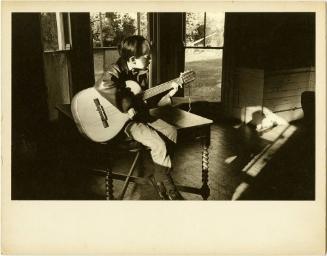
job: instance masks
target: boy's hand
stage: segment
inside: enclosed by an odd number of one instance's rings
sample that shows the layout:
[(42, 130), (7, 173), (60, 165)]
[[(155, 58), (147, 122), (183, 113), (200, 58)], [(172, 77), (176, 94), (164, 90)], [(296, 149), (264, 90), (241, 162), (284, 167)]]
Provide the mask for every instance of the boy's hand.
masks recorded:
[(134, 116), (135, 118), (136, 112), (134, 108), (130, 108), (127, 112), (128, 115), (131, 120), (133, 120)]
[(180, 86), (181, 88), (181, 85), (175, 82), (172, 82), (171, 87), (172, 88), (169, 92), (169, 96), (172, 97), (176, 94), (179, 88)]

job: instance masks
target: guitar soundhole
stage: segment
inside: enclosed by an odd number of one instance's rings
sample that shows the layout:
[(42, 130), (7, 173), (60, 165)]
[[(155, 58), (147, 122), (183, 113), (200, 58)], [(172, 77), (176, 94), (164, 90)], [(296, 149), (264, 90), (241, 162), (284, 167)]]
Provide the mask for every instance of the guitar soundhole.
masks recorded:
[(110, 127), (109, 126), (108, 119), (103, 107), (100, 103), (99, 99), (97, 98), (95, 98), (94, 101), (97, 110), (96, 110), (99, 114), (104, 128)]

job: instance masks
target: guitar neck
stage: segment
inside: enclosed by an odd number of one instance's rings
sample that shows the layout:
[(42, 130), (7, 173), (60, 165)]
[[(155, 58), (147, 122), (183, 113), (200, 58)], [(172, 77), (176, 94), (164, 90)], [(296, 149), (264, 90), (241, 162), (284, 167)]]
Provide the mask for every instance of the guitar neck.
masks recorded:
[(143, 100), (146, 100), (157, 95), (162, 93), (171, 89), (171, 83), (174, 81), (178, 83), (182, 83), (180, 82), (180, 78), (175, 78), (177, 79), (174, 79), (159, 85), (146, 90), (143, 94)]

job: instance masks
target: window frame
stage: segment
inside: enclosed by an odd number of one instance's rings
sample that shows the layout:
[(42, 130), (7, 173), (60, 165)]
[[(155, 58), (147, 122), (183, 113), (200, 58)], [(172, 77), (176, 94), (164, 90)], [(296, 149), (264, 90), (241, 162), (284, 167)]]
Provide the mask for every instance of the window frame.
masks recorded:
[[(208, 12), (204, 12), (204, 41), (203, 46), (187, 46), (186, 41), (186, 12), (184, 12), (183, 15), (183, 32), (182, 30), (183, 35), (183, 39), (184, 59), (184, 67), (185, 69), (186, 61), (186, 50), (189, 49), (195, 49), (214, 50), (221, 50), (222, 52), (222, 60), (224, 55), (225, 40), (223, 42), (223, 45), (221, 46), (205, 46), (206, 39), (205, 41), (206, 35), (206, 13)], [(223, 34), (224, 39), (225, 39), (225, 27), (226, 11), (224, 14), (224, 36)], [(221, 79), (220, 84), (222, 85), (223, 82), (223, 78), (221, 76)], [(187, 97), (191, 97), (193, 96), (189, 96)], [(184, 95), (185, 97), (185, 92)], [(221, 97), (220, 100), (221, 102)], [(223, 69), (223, 65), (222, 68)], [(223, 70), (222, 71), (223, 74)]]
[(58, 45), (58, 49), (54, 50), (45, 50), (43, 46), (43, 53), (62, 52), (68, 51), (71, 49), (72, 45), (71, 29), (70, 18), (70, 14), (65, 12), (53, 12), (51, 13), (55, 13), (56, 20), (57, 38)]
[(184, 40), (183, 47), (184, 45), (184, 50), (187, 49), (212, 49), (223, 50), (224, 48), (225, 40), (224, 43), (222, 46), (206, 46), (206, 13), (208, 12), (204, 12), (204, 41), (203, 46), (187, 46), (185, 36), (186, 38), (186, 12), (184, 12), (183, 15), (183, 34)]

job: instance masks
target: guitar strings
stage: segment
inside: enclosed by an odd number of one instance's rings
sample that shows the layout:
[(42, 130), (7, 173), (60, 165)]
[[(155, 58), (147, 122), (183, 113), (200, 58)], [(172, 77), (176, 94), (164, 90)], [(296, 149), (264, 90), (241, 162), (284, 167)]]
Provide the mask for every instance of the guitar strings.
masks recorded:
[(189, 92), (188, 97), (188, 112), (192, 111), (191, 110), (191, 87), (189, 84), (188, 89)]
[[(188, 112), (190, 112), (192, 108), (191, 105), (192, 102), (191, 97), (191, 87), (192, 86), (188, 85), (188, 89), (189, 93), (188, 98)], [(152, 87), (154, 88), (148, 89), (149, 93), (159, 91), (161, 90), (157, 90), (160, 88)], [(113, 111), (111, 111), (115, 113), (111, 113), (110, 116), (119, 115), (117, 114), (122, 114), (122, 112), (113, 110)], [(113, 107), (111, 106), (106, 106), (108, 107), (103, 107), (103, 109), (107, 109), (111, 108), (113, 109)], [(167, 82), (163, 84), (162, 85), (166, 86), (170, 83), (168, 82)], [(178, 79), (173, 79), (176, 80)], [(165, 84), (167, 85), (163, 85)], [(161, 88), (162, 90), (162, 87)]]

